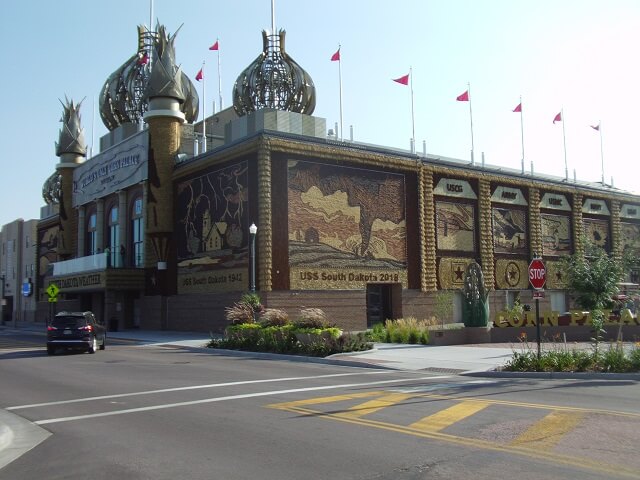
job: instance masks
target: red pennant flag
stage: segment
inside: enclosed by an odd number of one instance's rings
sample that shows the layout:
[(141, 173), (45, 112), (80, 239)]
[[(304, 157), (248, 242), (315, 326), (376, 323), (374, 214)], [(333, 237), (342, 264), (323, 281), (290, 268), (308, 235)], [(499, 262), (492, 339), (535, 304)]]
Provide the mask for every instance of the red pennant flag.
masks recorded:
[(562, 121), (562, 117), (561, 113), (563, 112), (559, 112), (554, 118), (553, 123), (559, 122)]
[(196, 81), (199, 81), (203, 79), (203, 69), (201, 68), (195, 77)]
[(466, 91), (457, 97), (456, 98), (457, 101), (465, 101), (463, 102), (469, 101), (469, 94), (468, 90)]
[(601, 130), (600, 129), (600, 124), (594, 126), (592, 125), (591, 124), (591, 128), (597, 131)]
[(521, 103), (517, 105), (513, 111), (514, 112), (519, 113), (517, 112), (522, 112), (522, 105)]
[(405, 75), (396, 79), (393, 79), (393, 81), (404, 85), (408, 85), (409, 83), (409, 74), (408, 74), (406, 75)]
[(216, 41), (210, 48), (209, 46), (209, 50), (216, 51), (220, 50), (219, 49), (219, 44), (217, 39)]
[(145, 65), (147, 64), (149, 60), (148, 56), (146, 52), (144, 52), (142, 57), (140, 59), (139, 57), (138, 64), (141, 65)]
[(340, 61), (340, 48), (332, 55), (331, 60), (332, 61)]

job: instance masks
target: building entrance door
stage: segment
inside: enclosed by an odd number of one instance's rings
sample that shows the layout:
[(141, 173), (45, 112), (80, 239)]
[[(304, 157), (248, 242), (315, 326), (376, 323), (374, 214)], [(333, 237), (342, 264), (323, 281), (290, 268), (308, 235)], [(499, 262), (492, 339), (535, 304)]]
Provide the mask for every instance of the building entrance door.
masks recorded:
[(384, 323), (385, 320), (393, 318), (393, 284), (367, 284), (367, 327), (371, 329), (375, 323)]

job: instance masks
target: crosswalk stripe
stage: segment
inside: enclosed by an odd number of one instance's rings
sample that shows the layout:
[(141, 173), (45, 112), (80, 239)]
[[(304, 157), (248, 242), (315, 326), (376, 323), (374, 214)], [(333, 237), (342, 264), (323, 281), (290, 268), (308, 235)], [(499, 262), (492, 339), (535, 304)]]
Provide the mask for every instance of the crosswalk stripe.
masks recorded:
[(416, 422), (412, 423), (409, 427), (426, 432), (438, 432), (457, 422), (466, 418), (488, 407), (489, 403), (470, 401), (464, 401), (440, 411), (434, 414), (427, 416)]
[(392, 406), (408, 398), (415, 396), (415, 395), (399, 393), (393, 393), (363, 403), (349, 408), (347, 411), (338, 414), (338, 415), (352, 418), (356, 418), (371, 414), (382, 409)]
[(551, 450), (562, 438), (567, 433), (574, 429), (585, 415), (577, 412), (564, 412), (554, 411), (549, 414), (539, 421), (535, 423), (510, 443), (512, 446), (525, 446), (534, 448), (538, 450)]

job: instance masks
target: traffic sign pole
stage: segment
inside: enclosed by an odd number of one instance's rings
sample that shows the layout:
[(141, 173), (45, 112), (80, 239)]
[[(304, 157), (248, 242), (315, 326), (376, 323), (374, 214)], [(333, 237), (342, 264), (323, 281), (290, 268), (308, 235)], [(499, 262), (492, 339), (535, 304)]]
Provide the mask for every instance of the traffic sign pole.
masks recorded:
[[(534, 252), (534, 257), (530, 263), (528, 271), (529, 275), (529, 280), (532, 287), (536, 292), (541, 292), (546, 282), (546, 268), (541, 258), (537, 257)], [(539, 303), (540, 295), (534, 295), (536, 306), (535, 310), (536, 320), (537, 351), (538, 362), (540, 361), (541, 355), (541, 341)]]

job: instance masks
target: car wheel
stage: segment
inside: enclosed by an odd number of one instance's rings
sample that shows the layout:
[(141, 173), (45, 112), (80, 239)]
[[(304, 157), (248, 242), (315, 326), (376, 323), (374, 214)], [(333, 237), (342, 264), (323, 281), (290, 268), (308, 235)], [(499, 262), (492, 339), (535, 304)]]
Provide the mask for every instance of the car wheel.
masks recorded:
[(90, 345), (88, 349), (88, 353), (93, 354), (97, 351), (98, 347), (97, 340), (98, 339), (94, 336)]
[(106, 346), (106, 333), (103, 337), (102, 342), (99, 348), (101, 349), (99, 350), (105, 350)]
[(50, 346), (47, 346), (47, 354), (50, 355), (54, 355), (55, 353), (55, 348)]

